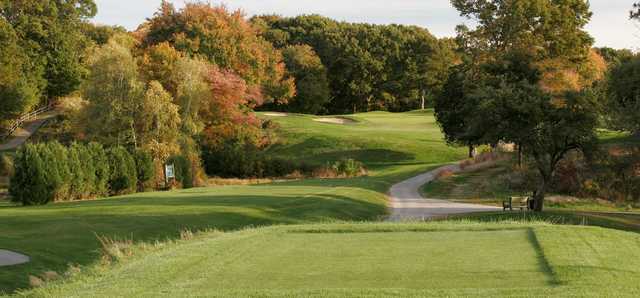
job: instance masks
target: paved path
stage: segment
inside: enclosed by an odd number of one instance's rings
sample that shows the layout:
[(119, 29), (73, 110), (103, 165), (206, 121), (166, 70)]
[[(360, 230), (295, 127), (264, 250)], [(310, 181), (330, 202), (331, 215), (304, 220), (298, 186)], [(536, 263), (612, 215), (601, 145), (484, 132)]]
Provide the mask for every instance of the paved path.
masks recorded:
[(7, 266), (17, 265), (25, 263), (29, 263), (30, 259), (29, 257), (21, 254), (6, 250), (1, 250), (0, 248), (0, 267)]
[(37, 119), (29, 121), (24, 123), (23, 127), (17, 129), (4, 143), (0, 144), (0, 151), (16, 149), (27, 141), (29, 137), (39, 129), (43, 125), (49, 120), (56, 116), (58, 112), (54, 110), (40, 115)]
[(456, 214), (478, 212), (502, 211), (502, 208), (472, 204), (459, 203), (443, 200), (423, 198), (420, 192), (420, 188), (427, 183), (434, 180), (439, 172), (446, 170), (457, 172), (461, 171), (460, 165), (449, 165), (418, 176), (394, 185), (390, 190), (391, 204), (391, 214), (388, 221), (411, 221), (424, 220)]

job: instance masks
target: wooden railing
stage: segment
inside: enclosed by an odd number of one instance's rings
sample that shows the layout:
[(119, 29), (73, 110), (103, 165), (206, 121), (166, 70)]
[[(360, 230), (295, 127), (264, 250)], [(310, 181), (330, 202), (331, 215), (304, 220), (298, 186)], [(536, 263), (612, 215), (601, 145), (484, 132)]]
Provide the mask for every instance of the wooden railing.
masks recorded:
[(15, 120), (2, 136), (0, 138), (3, 141), (10, 137), (16, 130), (22, 126), (25, 122), (30, 121), (36, 119), (40, 115), (47, 112), (52, 111), (55, 107), (54, 103), (49, 105), (45, 106), (23, 115), (19, 118)]

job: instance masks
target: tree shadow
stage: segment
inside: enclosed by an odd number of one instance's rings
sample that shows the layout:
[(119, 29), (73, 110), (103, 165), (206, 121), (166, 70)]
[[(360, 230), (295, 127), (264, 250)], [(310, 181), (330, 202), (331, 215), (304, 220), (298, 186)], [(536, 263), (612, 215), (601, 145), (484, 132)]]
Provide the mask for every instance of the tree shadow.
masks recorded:
[(180, 232), (186, 229), (193, 231), (212, 230), (233, 231), (249, 227), (257, 227), (278, 224), (292, 224), (375, 219), (376, 215), (385, 212), (385, 206), (336, 194), (313, 194), (305, 197), (295, 196), (232, 196), (224, 195), (216, 196), (195, 193), (179, 192), (168, 198), (137, 196), (36, 207), (4, 209), (5, 214), (0, 215), (0, 243), (2, 248), (21, 252), (31, 257), (31, 263), (0, 269), (0, 290), (9, 292), (28, 287), (28, 276), (53, 270), (61, 274), (67, 270), (68, 264), (89, 265), (101, 260), (100, 244), (96, 236), (150, 243), (180, 238)]
[[(304, 156), (304, 162), (324, 163), (347, 158), (352, 158), (367, 164), (371, 163), (392, 164), (402, 162), (410, 162), (415, 159), (415, 155), (409, 153), (380, 148), (381, 149), (362, 149), (354, 148), (344, 149), (344, 139), (340, 139), (328, 137), (319, 138), (318, 137), (305, 138), (303, 142), (292, 145), (281, 144), (273, 146), (269, 151), (271, 154), (280, 155), (290, 155), (286, 152), (296, 152), (295, 156)], [(369, 143), (361, 147), (371, 147)], [(352, 147), (358, 147), (357, 143), (354, 143)]]
[(542, 272), (547, 276), (548, 280), (548, 284), (551, 286), (559, 286), (563, 284), (563, 283), (557, 275), (553, 269), (553, 268), (548, 260), (545, 255), (542, 247), (533, 228), (527, 228), (528, 240), (536, 253), (540, 270)]

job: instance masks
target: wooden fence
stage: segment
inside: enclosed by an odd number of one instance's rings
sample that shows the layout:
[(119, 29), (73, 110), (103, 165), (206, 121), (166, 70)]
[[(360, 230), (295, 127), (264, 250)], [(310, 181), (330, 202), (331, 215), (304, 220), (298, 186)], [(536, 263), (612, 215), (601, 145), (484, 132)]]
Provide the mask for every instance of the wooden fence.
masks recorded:
[(14, 121), (12, 124), (0, 138), (3, 141), (10, 137), (16, 130), (22, 126), (25, 122), (30, 121), (36, 119), (40, 115), (47, 112), (52, 111), (55, 107), (54, 103), (49, 105), (45, 106), (23, 115)]

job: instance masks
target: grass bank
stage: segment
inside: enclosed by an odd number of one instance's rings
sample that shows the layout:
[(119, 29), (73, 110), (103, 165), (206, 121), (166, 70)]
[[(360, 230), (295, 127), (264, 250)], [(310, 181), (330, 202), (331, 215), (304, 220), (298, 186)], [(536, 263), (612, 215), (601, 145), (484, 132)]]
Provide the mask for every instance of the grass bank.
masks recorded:
[(32, 263), (0, 269), (0, 291), (10, 292), (29, 286), (29, 275), (38, 275), (48, 271), (64, 272), (70, 264), (88, 266), (100, 260), (100, 244), (96, 235), (142, 242), (150, 242), (177, 239), (183, 229), (197, 230), (214, 229), (229, 231), (254, 226), (327, 222), (375, 220), (386, 214), (386, 193), (391, 185), (441, 164), (464, 158), (466, 150), (447, 147), (430, 111), (399, 114), (383, 113), (369, 113), (351, 116), (359, 122), (346, 125), (316, 122), (312, 116), (272, 117), (279, 125), (280, 144), (271, 149), (271, 154), (301, 160), (310, 160), (320, 163), (351, 156), (362, 161), (370, 168), (370, 176), (350, 179), (309, 180), (246, 186), (226, 186), (167, 192), (146, 193), (100, 200), (58, 204), (29, 208), (13, 206), (0, 202), (0, 248), (14, 250), (31, 256)]

